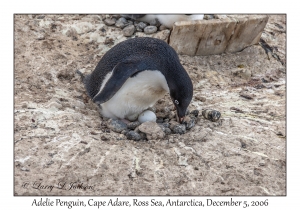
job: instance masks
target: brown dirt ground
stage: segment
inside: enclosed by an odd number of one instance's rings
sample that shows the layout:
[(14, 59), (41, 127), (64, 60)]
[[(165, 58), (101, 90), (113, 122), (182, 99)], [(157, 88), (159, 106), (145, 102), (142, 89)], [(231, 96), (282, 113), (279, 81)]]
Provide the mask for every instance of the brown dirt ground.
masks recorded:
[[(192, 79), (194, 86), (194, 96), (189, 110), (210, 108), (220, 111), (223, 117), (217, 122), (211, 122), (200, 116), (197, 125), (184, 135), (172, 134), (161, 140), (135, 142), (127, 139), (124, 135), (103, 129), (97, 106), (88, 99), (79, 76), (74, 72), (78, 69), (86, 73), (91, 72), (105, 52), (117, 43), (126, 39), (119, 28), (104, 26), (101, 15), (25, 15), (15, 15), (14, 24), (14, 155), (15, 162), (14, 173), (14, 195), (286, 195), (286, 69), (285, 65), (286, 53), (286, 15), (271, 15), (262, 37), (273, 48), (274, 56), (267, 54), (260, 45), (251, 46), (238, 53), (207, 56), (180, 56), (180, 60)], [(168, 95), (157, 106), (173, 108)], [(67, 190), (66, 186), (73, 182), (89, 188)], [(248, 95), (253, 99), (246, 99), (240, 95)], [(66, 183), (65, 187), (60, 187), (58, 183)], [(200, 96), (207, 100), (201, 101)], [(23, 183), (29, 183), (26, 188)], [(55, 187), (50, 191), (49, 186)], [(280, 63), (275, 55), (281, 59)]]

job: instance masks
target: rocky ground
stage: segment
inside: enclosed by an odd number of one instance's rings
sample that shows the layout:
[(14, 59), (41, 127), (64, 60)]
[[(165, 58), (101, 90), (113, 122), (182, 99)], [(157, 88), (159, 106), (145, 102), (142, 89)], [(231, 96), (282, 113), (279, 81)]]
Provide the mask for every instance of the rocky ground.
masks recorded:
[[(115, 26), (107, 26), (104, 22), (107, 15), (14, 15), (14, 61), (15, 69), (14, 92), (15, 96), (14, 123), (14, 189), (15, 195), (286, 195), (286, 21), (286, 15), (270, 15), (269, 21), (263, 33), (260, 44), (249, 47), (238, 53), (207, 56), (179, 56), (182, 63), (192, 79), (194, 87), (194, 97), (188, 110), (200, 110), (196, 125), (184, 134), (168, 134), (161, 138), (136, 141), (127, 139), (126, 135), (114, 131), (107, 126), (107, 120), (101, 118), (97, 106), (87, 97), (80, 76), (74, 72), (90, 73), (107, 50), (118, 43), (129, 38), (124, 35), (122, 29)], [(167, 94), (155, 107), (157, 113), (173, 112), (173, 105)], [(221, 117), (216, 123), (206, 119), (200, 114), (203, 109), (215, 109), (221, 113)], [(136, 31), (133, 36), (150, 36), (167, 40), (170, 33), (168, 29), (162, 28), (153, 34), (145, 34), (141, 31)]]

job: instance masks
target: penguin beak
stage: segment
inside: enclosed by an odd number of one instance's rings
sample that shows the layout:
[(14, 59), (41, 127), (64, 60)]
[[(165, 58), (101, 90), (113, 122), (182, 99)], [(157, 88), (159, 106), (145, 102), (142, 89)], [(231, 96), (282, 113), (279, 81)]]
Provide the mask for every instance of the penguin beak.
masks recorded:
[(182, 124), (184, 121), (185, 117), (185, 112), (183, 112), (184, 114), (180, 113), (180, 112), (177, 108), (177, 113), (176, 118), (178, 122)]

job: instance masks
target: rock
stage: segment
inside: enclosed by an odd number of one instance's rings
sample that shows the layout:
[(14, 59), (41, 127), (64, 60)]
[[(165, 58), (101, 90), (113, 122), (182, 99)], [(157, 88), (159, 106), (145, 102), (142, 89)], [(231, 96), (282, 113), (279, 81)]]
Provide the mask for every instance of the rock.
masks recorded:
[(172, 130), (175, 134), (182, 134), (186, 133), (186, 128), (185, 124), (178, 124), (174, 126)]
[[(225, 16), (227, 15), (218, 15), (217, 18), (222, 20), (213, 19), (208, 21), (180, 21), (174, 23), (172, 32), (169, 40), (169, 44), (178, 54), (194, 56), (197, 55), (212, 55), (224, 53), (231, 53), (241, 51), (247, 47), (258, 43), (269, 18), (267, 15), (248, 15), (247, 18), (239, 17), (230, 19)], [(222, 39), (219, 35), (222, 34)], [(212, 30), (215, 33), (211, 33)]]
[(189, 117), (190, 116), (186, 116), (184, 122), (185, 125), (187, 130), (189, 130), (193, 127), (194, 127), (197, 121), (197, 118), (193, 116)]
[(150, 24), (150, 26), (155, 26), (157, 28), (162, 24), (157, 20), (159, 19), (154, 18), (156, 19), (154, 19), (149, 22)]
[(129, 122), (131, 123), (127, 124), (127, 128), (131, 130), (133, 130), (141, 124), (140, 122), (136, 121), (134, 122)]
[(157, 32), (157, 27), (155, 26), (148, 26), (144, 28), (144, 33), (147, 34), (152, 34), (156, 32)]
[(134, 131), (129, 131), (126, 135), (127, 139), (137, 141), (141, 140), (141, 138), (140, 134)]
[(121, 133), (122, 131), (127, 129), (127, 127), (126, 123), (123, 122), (119, 120), (110, 119), (107, 124), (107, 127), (116, 132)]
[(140, 22), (136, 25), (137, 31), (143, 31), (144, 29), (147, 25), (147, 24), (143, 22)]
[(171, 120), (169, 124), (169, 128), (172, 130), (173, 130), (175, 126), (179, 125), (181, 123), (176, 122), (178, 121)]
[(163, 132), (167, 135), (171, 134), (171, 129), (169, 128), (169, 124), (167, 123), (159, 123), (158, 125), (162, 128)]
[(148, 140), (162, 139), (165, 135), (162, 129), (157, 123), (153, 122), (144, 122), (138, 127), (139, 131), (140, 131), (146, 134)]
[(165, 131), (164, 131), (166, 135), (168, 135), (172, 133), (170, 128), (165, 128)]
[(161, 124), (166, 128), (169, 128), (170, 126), (171, 125), (167, 122), (165, 122)]
[(215, 110), (211, 110), (207, 109), (208, 110), (204, 110), (203, 109), (202, 114), (204, 118), (209, 120), (213, 122), (214, 122), (218, 121), (221, 116), (221, 113), (220, 112)]
[(194, 117), (198, 117), (199, 113), (199, 111), (198, 110), (194, 110), (190, 112), (190, 115), (193, 115)]
[(135, 30), (135, 29), (134, 25), (130, 25), (126, 26), (123, 30), (123, 35), (127, 37), (132, 36), (134, 34)]
[(157, 118), (156, 122), (159, 123), (163, 123), (164, 121), (164, 119), (162, 118)]
[(112, 18), (106, 18), (104, 21), (105, 25), (106, 25), (110, 26), (115, 24), (116, 23), (116, 19), (114, 18), (110, 19)]
[(115, 26), (122, 29), (127, 26), (129, 25), (127, 20), (123, 17), (120, 18), (116, 21)]

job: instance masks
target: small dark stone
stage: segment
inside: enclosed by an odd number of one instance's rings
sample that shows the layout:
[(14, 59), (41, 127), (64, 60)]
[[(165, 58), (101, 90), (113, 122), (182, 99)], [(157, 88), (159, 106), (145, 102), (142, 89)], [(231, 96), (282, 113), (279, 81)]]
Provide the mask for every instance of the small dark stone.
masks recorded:
[(140, 135), (142, 140), (147, 140), (147, 135), (145, 133), (141, 132), (139, 133)]
[(179, 125), (175, 125), (173, 128), (173, 132), (176, 134), (182, 134), (186, 133), (186, 128), (185, 124), (177, 124)]
[(242, 142), (241, 141), (241, 146), (242, 148), (246, 148), (247, 147), (246, 143)]
[(167, 122), (165, 122), (161, 124), (166, 128), (169, 128), (170, 126), (171, 125)]
[(168, 135), (172, 133), (170, 128), (165, 128), (165, 131), (164, 131), (166, 135)]
[(163, 123), (164, 122), (163, 118), (157, 118), (156, 123)]
[(141, 135), (138, 133), (134, 131), (129, 131), (126, 135), (127, 139), (137, 141), (141, 140)]
[(193, 127), (194, 127), (197, 121), (197, 118), (193, 116), (189, 117), (184, 118), (187, 120), (183, 123), (186, 125), (186, 129), (189, 130)]
[(147, 34), (152, 34), (156, 32), (157, 31), (157, 27), (155, 26), (148, 26), (144, 28), (144, 33)]
[(213, 110), (204, 110), (203, 109), (202, 114), (204, 118), (209, 120), (213, 122), (214, 122), (218, 121), (221, 116), (221, 113), (219, 111)]
[(122, 131), (127, 129), (127, 127), (126, 123), (123, 122), (123, 121), (111, 119), (111, 120), (108, 121), (107, 126), (107, 127), (116, 132), (121, 133)]
[(198, 110), (194, 110), (190, 112), (190, 115), (192, 115), (196, 117), (198, 117), (199, 113), (199, 111)]
[(158, 20), (157, 18), (154, 19), (150, 21), (150, 26), (154, 26), (158, 28), (161, 24)]
[(136, 122), (131, 122), (127, 124), (127, 128), (131, 130), (133, 130), (141, 124), (139, 121), (134, 121)]

